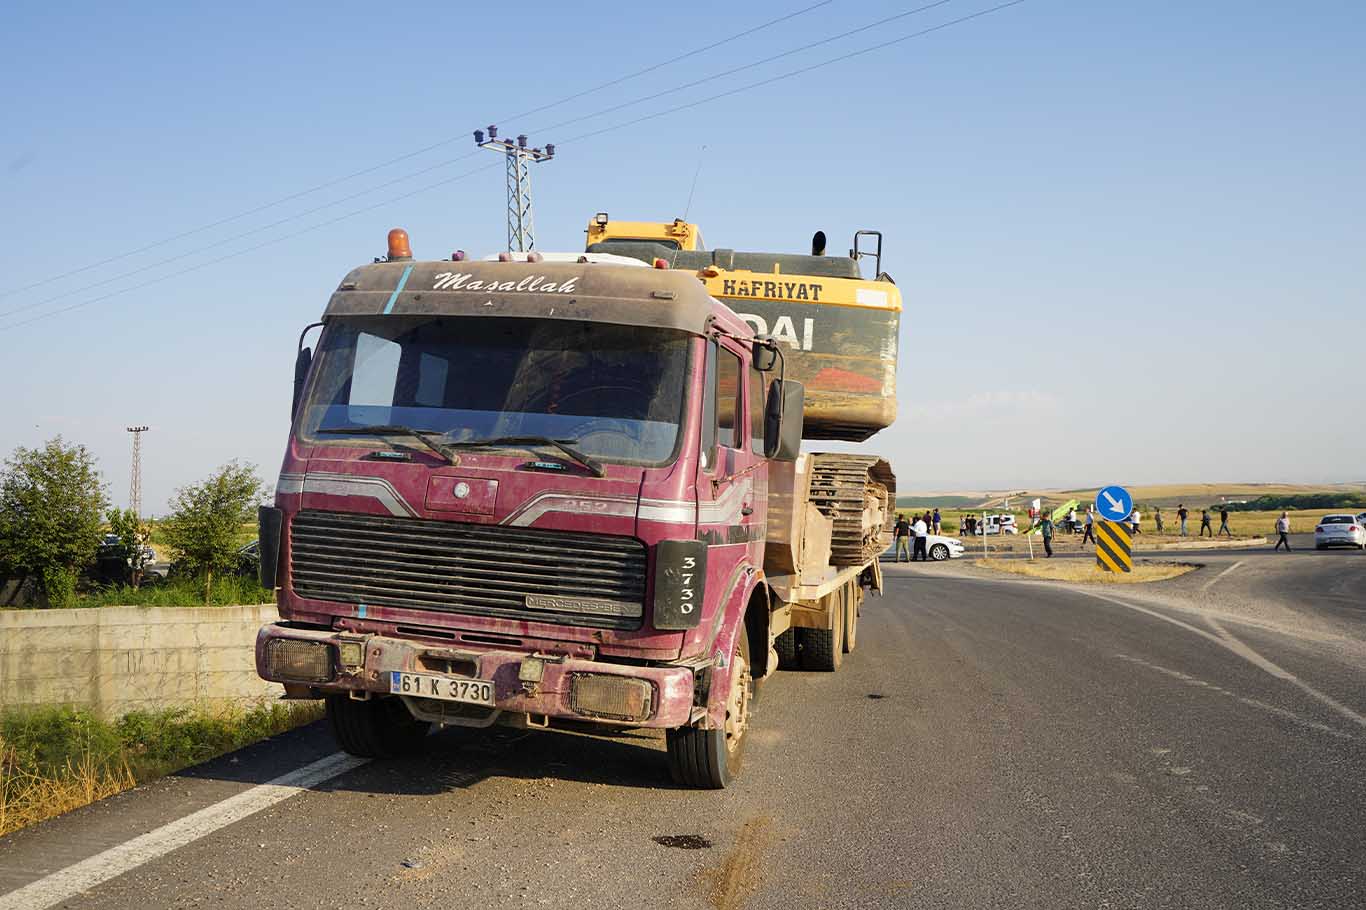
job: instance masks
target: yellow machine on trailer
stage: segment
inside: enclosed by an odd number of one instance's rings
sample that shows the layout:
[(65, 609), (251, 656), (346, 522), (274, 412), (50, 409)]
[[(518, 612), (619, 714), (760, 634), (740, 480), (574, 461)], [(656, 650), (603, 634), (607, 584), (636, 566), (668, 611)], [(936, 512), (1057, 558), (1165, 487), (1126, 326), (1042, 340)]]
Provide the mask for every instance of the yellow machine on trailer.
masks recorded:
[[(769, 335), (784, 346), (786, 377), (800, 381), (805, 389), (803, 439), (863, 442), (896, 420), (895, 381), (901, 301), (899, 290), (881, 267), (881, 233), (859, 230), (848, 256), (825, 256), (825, 236), (817, 231), (809, 254), (705, 250), (699, 227), (679, 219), (670, 222), (613, 221), (606, 213), (597, 213), (588, 226), (586, 252), (631, 257), (656, 267), (693, 271), (714, 298), (729, 306), (761, 335)], [(843, 597), (861, 599), (862, 590), (843, 576), (868, 574), (871, 587), (882, 588), (877, 556), (888, 546), (895, 501), (895, 479), (888, 461), (873, 454), (803, 453), (791, 474), (771, 477), (766, 576), (784, 603), (774, 616), (774, 628), (789, 626), (837, 636), (846, 651), (852, 646), (853, 621), (843, 630), (835, 628)], [(791, 664), (795, 636), (788, 634), (775, 643), (785, 664)], [(861, 261), (874, 259), (873, 278), (862, 277)]]

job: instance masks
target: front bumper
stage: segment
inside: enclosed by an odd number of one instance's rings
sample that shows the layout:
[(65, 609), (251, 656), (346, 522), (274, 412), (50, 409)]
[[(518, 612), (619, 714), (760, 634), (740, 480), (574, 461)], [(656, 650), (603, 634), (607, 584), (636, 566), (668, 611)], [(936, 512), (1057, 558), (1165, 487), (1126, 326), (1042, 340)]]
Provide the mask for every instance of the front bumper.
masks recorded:
[[(493, 683), (495, 708), (473, 724), (467, 719), (451, 719), (452, 723), (481, 726), (495, 721), (503, 713), (541, 718), (564, 718), (642, 727), (676, 728), (689, 724), (693, 714), (695, 673), (692, 667), (628, 666), (560, 655), (494, 650), (478, 651), (376, 635), (366, 635), (295, 627), (279, 623), (265, 626), (258, 632), (255, 653), (258, 674), (264, 679), (284, 684), (294, 691), (306, 690), (320, 694), (389, 695), (391, 674), (396, 671), (475, 678)], [(620, 677), (649, 684), (648, 715), (629, 718), (608, 716), (575, 703), (574, 692), (582, 678)], [(269, 667), (268, 648), (275, 641), (317, 642), (330, 648), (331, 678), (288, 678)], [(421, 708), (440, 715), (442, 706), (459, 704), (415, 697)], [(354, 655), (359, 647), (360, 663), (344, 665), (341, 654)], [(523, 672), (524, 663), (537, 672)]]

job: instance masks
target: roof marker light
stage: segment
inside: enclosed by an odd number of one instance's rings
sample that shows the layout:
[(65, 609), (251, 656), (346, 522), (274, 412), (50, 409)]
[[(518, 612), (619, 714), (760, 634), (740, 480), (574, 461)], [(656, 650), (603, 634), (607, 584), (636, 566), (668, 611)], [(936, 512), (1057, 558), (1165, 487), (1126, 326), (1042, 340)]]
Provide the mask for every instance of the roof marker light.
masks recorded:
[(526, 261), (530, 263), (537, 263), (542, 262), (544, 258), (543, 254), (537, 251), (529, 251), (526, 256)]
[(669, 265), (666, 259), (662, 258), (655, 258), (652, 266), (656, 269), (668, 269)]
[(458, 262), (465, 261), (467, 253), (463, 250), (455, 250), (451, 256), (451, 261)]
[(412, 256), (408, 232), (401, 228), (395, 228), (388, 231), (387, 242), (388, 249), (387, 256), (388, 261), (410, 260)]
[(498, 262), (508, 262), (512, 261), (512, 253), (504, 251), (498, 254)]

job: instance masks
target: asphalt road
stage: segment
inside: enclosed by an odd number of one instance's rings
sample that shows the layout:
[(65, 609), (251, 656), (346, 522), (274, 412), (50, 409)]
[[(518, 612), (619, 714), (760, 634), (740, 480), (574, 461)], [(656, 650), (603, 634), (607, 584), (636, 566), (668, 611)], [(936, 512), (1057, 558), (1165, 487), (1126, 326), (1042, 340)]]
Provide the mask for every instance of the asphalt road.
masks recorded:
[(279, 779), (335, 752), (324, 731), (311, 727), (0, 840), (0, 908), (298, 907), (1044, 907), (1362, 907), (1366, 894), (1366, 555), (1312, 553), (1279, 559), (1220, 554), (1177, 583), (1088, 593), (983, 573), (963, 563), (886, 567), (889, 595), (866, 602), (857, 649), (838, 674), (781, 673), (764, 685), (742, 780), (728, 792), (690, 792), (669, 784), (660, 737), (643, 731), (605, 740), (570, 732), (450, 731), (432, 736), (426, 755), (408, 761), (367, 763), (295, 792)]

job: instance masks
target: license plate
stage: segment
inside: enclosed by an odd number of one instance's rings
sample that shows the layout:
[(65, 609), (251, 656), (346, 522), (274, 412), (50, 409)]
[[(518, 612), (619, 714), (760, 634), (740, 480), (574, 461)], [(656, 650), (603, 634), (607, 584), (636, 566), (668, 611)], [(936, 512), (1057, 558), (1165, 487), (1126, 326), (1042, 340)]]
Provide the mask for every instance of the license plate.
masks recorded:
[(494, 703), (493, 683), (487, 681), (462, 677), (442, 676), (395, 671), (391, 675), (391, 693), (467, 703), (493, 707)]

